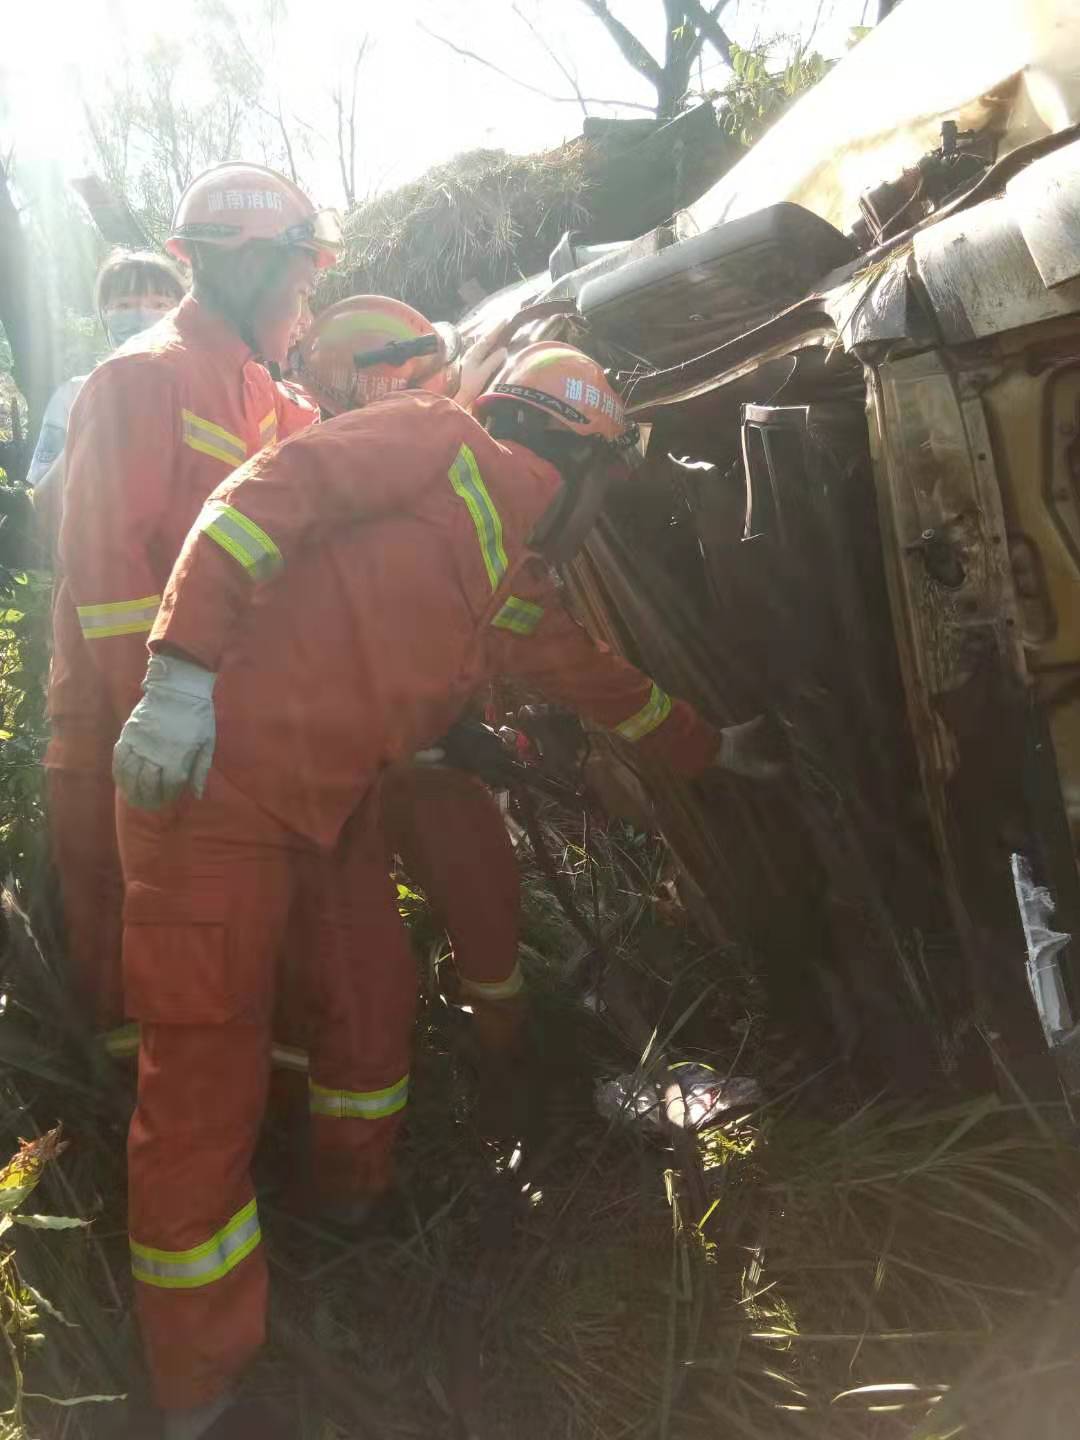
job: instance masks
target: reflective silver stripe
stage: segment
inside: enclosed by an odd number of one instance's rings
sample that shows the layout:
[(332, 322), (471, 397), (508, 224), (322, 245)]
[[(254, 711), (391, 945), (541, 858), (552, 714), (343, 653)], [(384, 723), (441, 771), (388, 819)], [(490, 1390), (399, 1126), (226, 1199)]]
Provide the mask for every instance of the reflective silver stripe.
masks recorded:
[(78, 620), (84, 637), (87, 641), (122, 635), (148, 633), (152, 627), (160, 605), (161, 595), (151, 595), (137, 599), (82, 606), (77, 607)]
[(511, 594), (491, 622), (492, 626), (509, 630), (516, 634), (529, 635), (533, 633), (543, 617), (544, 612), (543, 607)]
[(383, 1089), (366, 1092), (359, 1092), (330, 1089), (310, 1082), (310, 1113), (341, 1119), (356, 1118), (372, 1120), (388, 1117), (402, 1110), (407, 1105), (410, 1075), (406, 1075), (396, 1083)]
[(309, 1059), (307, 1051), (297, 1047), (288, 1046), (278, 1042), (274, 1042), (271, 1051), (271, 1063), (274, 1068), (307, 1074), (309, 1067)]
[(461, 978), (461, 990), (474, 998), (495, 1001), (510, 999), (520, 994), (524, 987), (524, 978), (519, 964), (515, 963), (513, 970), (505, 980), (496, 982), (482, 982)]
[(139, 1281), (161, 1288), (196, 1288), (210, 1284), (224, 1277), (255, 1249), (262, 1237), (254, 1198), (207, 1242), (195, 1248), (183, 1251), (169, 1251), (145, 1246), (132, 1239), (130, 1243), (133, 1276)]
[(657, 728), (668, 716), (672, 707), (672, 702), (669, 696), (653, 683), (649, 699), (639, 711), (615, 727), (615, 732), (632, 743), (638, 742)]
[(247, 459), (247, 447), (243, 439), (213, 422), (196, 415), (188, 409), (182, 409), (182, 442), (195, 451), (209, 455), (234, 468)]
[(204, 507), (196, 524), (198, 529), (212, 539), (243, 566), (254, 581), (265, 581), (280, 568), (283, 562), (281, 553), (276, 544), (259, 526), (235, 508), (219, 501), (210, 501)]
[(265, 445), (272, 444), (276, 439), (278, 427), (278, 420), (276, 411), (270, 411), (259, 424), (260, 441)]
[[(140, 1029), (137, 1022), (132, 1022), (99, 1034), (99, 1040), (108, 1055), (114, 1059), (123, 1059), (137, 1056), (140, 1044)], [(310, 1068), (307, 1050), (274, 1041), (271, 1051), (271, 1063), (274, 1068), (306, 1074)]]

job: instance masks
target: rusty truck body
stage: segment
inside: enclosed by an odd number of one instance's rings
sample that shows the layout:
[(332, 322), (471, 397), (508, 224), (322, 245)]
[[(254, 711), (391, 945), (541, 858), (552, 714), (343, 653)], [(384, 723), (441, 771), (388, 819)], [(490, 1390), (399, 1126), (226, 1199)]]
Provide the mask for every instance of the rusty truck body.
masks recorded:
[(525, 336), (572, 335), (616, 373), (647, 442), (640, 483), (617, 499), (571, 581), (587, 623), (722, 721), (772, 709), (792, 735), (795, 781), (771, 794), (734, 781), (697, 791), (654, 779), (665, 829), (693, 887), (727, 937), (760, 957), (783, 1016), (820, 1018), (824, 1047), (840, 1046), (891, 1077), (993, 1064), (1038, 1087), (1050, 1054), (1073, 1089), (1080, 1003), (1080, 904), (1075, 847), (1080, 818), (1080, 15), (1069, 6), (1006, 0), (943, 6), (907, 0), (704, 197), (666, 226), (621, 245), (591, 248), (566, 238), (547, 273), (490, 299), (464, 322), (479, 330), (528, 299), (569, 302)]

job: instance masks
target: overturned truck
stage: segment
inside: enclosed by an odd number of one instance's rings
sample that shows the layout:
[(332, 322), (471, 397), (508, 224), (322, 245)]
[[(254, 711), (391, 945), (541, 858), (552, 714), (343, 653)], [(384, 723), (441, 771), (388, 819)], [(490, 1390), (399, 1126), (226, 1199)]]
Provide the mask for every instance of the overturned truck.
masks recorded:
[(772, 710), (792, 738), (792, 780), (768, 791), (729, 779), (695, 787), (651, 776), (666, 835), (715, 932), (762, 968), (774, 1016), (825, 1055), (843, 1053), (873, 1078), (914, 1087), (998, 1071), (1037, 1093), (1060, 1081), (1075, 1090), (1080, 981), (1072, 938), (1080, 929), (1075, 843), (1080, 822), (1080, 126), (1080, 18), (1048, 4), (953, 5), (907, 0), (708, 194), (666, 226), (625, 244), (592, 247), (569, 235), (552, 255), (550, 271), (489, 299), (462, 322), (478, 332), (524, 303), (564, 301), (518, 339), (565, 336), (591, 351), (617, 378), (646, 445), (639, 483), (615, 500), (569, 583), (587, 625), (722, 723)]

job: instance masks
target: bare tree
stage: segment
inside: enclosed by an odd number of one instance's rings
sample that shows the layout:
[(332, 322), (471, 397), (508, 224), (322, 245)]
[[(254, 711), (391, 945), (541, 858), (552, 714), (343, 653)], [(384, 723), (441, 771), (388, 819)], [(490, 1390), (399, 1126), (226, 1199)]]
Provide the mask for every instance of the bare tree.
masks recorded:
[(120, 82), (110, 86), (101, 105), (86, 107), (86, 120), (98, 167), (109, 185), (126, 200), (147, 233), (158, 242), (164, 237), (180, 196), (195, 175), (213, 163), (236, 158), (259, 99), (261, 75), (242, 53), (222, 42), (209, 44), (206, 50), (211, 78), (210, 97), (193, 104), (181, 98), (191, 90), (185, 82), (185, 53), (181, 45), (158, 40), (128, 68)]
[(580, 0), (606, 29), (628, 63), (650, 83), (657, 95), (653, 106), (623, 99), (601, 98), (584, 94), (575, 73), (517, 2), (511, 5), (513, 11), (566, 80), (573, 92), (568, 95), (554, 93), (500, 66), (493, 61), (418, 22), (420, 29), (459, 55), (481, 65), (523, 89), (553, 102), (578, 104), (586, 116), (590, 105), (614, 106), (645, 111), (666, 120), (678, 113), (689, 93), (692, 69), (707, 45), (715, 49), (722, 63), (732, 67), (732, 43), (717, 19), (730, 0), (716, 0), (708, 9), (697, 0), (653, 0), (664, 9), (666, 41), (663, 61), (658, 60), (632, 30), (611, 12), (605, 0)]
[[(119, 81), (110, 84), (100, 105), (86, 107), (86, 122), (99, 170), (111, 189), (124, 198), (144, 229), (157, 242), (164, 238), (181, 193), (198, 173), (216, 163), (255, 154), (299, 183), (302, 157), (307, 154), (307, 128), (287, 113), (281, 96), (268, 81), (268, 62), (276, 41), (276, 25), (283, 12), (282, 0), (260, 0), (254, 10), (236, 10), (223, 0), (200, 0), (195, 8), (203, 41), (197, 50), (176, 41), (155, 40), (145, 51), (127, 63)], [(197, 68), (202, 84), (191, 84), (191, 68)], [(260, 37), (259, 44), (248, 43), (252, 34)]]
[(369, 36), (365, 34), (358, 43), (353, 60), (350, 82), (347, 93), (341, 80), (332, 93), (332, 100), (335, 108), (337, 131), (337, 152), (343, 191), (347, 208), (351, 208), (356, 203), (356, 114), (358, 95), (358, 81), (361, 67), (369, 46)]
[(732, 42), (720, 24), (719, 16), (730, 0), (718, 0), (708, 9), (697, 0), (661, 0), (665, 18), (665, 52), (663, 61), (659, 61), (631, 29), (610, 11), (607, 0), (581, 0), (587, 9), (602, 24), (629, 64), (650, 83), (656, 94), (656, 112), (659, 118), (668, 118), (678, 113), (689, 90), (692, 68), (707, 43), (713, 46), (724, 63), (732, 66)]

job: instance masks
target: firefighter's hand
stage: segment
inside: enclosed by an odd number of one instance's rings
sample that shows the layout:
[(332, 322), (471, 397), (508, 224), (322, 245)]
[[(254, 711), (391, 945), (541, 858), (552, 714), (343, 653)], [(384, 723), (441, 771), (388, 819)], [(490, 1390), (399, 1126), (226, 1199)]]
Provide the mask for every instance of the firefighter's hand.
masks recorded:
[(174, 801), (187, 785), (201, 798), (213, 758), (216, 726), (212, 694), (216, 675), (177, 656), (158, 655), (151, 658), (143, 685), (143, 696), (125, 724), (114, 750), (113, 775), (116, 785), (129, 803), (140, 809), (156, 810)]
[(750, 721), (721, 729), (721, 747), (713, 763), (717, 767), (752, 779), (773, 780), (781, 778), (788, 769), (787, 745), (779, 726), (771, 716), (759, 715)]
[(459, 405), (467, 410), (492, 381), (507, 359), (507, 347), (500, 343), (502, 330), (501, 326), (499, 331), (480, 338), (466, 351), (460, 362), (460, 381), (454, 398)]

